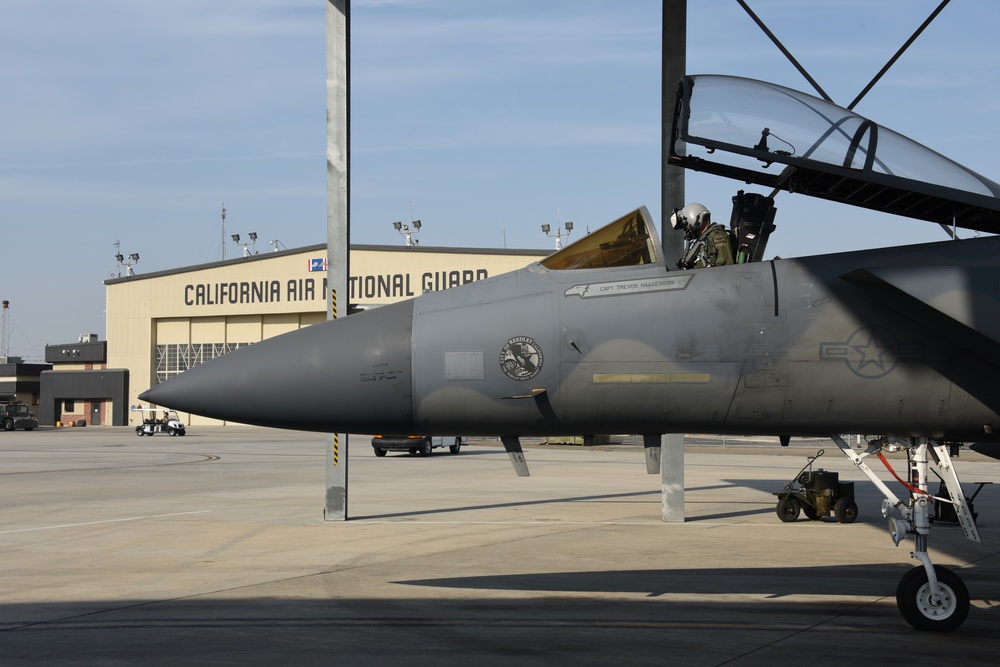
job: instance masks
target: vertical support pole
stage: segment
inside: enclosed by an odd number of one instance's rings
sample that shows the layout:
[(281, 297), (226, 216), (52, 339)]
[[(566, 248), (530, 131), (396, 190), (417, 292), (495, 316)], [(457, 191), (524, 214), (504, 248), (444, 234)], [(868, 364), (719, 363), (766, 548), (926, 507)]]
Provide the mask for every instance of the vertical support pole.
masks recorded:
[[(327, 224), (327, 281), (330, 295), (327, 306), (328, 320), (348, 315), (349, 301), (348, 283), (349, 271), (349, 98), (350, 48), (349, 29), (350, 0), (328, 0), (326, 12), (327, 64), (327, 190), (328, 201)], [(326, 491), (324, 519), (328, 521), (348, 520), (348, 434), (336, 434), (327, 435), (326, 458)]]
[(684, 501), (684, 434), (671, 433), (662, 435), (661, 446), (662, 520), (665, 522), (685, 522)]
[[(669, 164), (673, 114), (676, 101), (677, 86), (686, 72), (686, 48), (687, 0), (663, 0), (662, 8), (661, 121), (661, 244), (666, 265), (671, 268), (683, 254), (683, 236), (670, 226), (669, 219), (674, 208), (682, 208), (685, 204), (685, 169)], [(683, 152), (684, 146), (678, 143), (678, 150)]]
[[(685, 188), (684, 169), (669, 163), (673, 113), (676, 101), (677, 84), (686, 73), (686, 46), (687, 0), (662, 0), (661, 67), (661, 239), (664, 261), (669, 268), (683, 253), (683, 237), (668, 224), (673, 209), (683, 207), (685, 202)], [(684, 522), (684, 434), (663, 434), (661, 444), (662, 518), (664, 522)]]

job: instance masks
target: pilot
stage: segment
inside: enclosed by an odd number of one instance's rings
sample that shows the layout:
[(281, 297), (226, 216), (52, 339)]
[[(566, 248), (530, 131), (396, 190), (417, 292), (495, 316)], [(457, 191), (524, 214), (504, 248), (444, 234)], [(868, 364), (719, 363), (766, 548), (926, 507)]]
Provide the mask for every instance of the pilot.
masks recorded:
[(698, 203), (689, 203), (680, 210), (675, 209), (671, 217), (671, 226), (685, 235), (685, 253), (677, 263), (678, 268), (685, 269), (735, 264), (729, 235), (723, 225), (711, 222), (711, 214), (706, 207)]

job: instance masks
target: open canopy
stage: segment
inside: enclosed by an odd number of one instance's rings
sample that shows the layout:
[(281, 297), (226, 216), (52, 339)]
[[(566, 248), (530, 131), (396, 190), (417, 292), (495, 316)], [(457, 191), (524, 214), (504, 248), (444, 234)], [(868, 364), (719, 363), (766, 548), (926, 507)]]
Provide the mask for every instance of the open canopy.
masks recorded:
[[(926, 147), (843, 108), (804, 93), (762, 81), (718, 75), (685, 76), (678, 91), (670, 159), (675, 164), (744, 181), (941, 224), (1000, 234), (1000, 186)], [(678, 154), (678, 140), (687, 143), (686, 155)]]

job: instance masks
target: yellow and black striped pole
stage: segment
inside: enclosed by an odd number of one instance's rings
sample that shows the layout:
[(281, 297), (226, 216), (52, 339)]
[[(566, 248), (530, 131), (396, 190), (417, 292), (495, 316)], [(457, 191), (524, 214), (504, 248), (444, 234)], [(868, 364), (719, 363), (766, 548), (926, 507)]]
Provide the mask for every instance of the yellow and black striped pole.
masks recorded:
[[(328, 203), (327, 224), (327, 282), (330, 292), (328, 319), (337, 319), (340, 313), (348, 315), (349, 237), (349, 108), (350, 0), (327, 0), (326, 19), (327, 54), (327, 194)], [(328, 521), (342, 521), (348, 519), (348, 434), (328, 434), (326, 450), (326, 491), (324, 518)], [(338, 306), (338, 295), (345, 299), (343, 309)]]

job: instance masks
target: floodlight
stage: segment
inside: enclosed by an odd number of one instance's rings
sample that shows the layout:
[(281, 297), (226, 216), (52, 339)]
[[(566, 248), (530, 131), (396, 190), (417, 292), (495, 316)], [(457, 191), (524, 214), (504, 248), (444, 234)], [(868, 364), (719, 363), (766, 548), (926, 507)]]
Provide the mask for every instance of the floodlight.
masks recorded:
[(541, 227), (543, 233), (548, 234), (550, 230), (550, 225), (546, 224), (542, 224)]
[(398, 231), (402, 229), (402, 224), (400, 221), (392, 222), (394, 229)]
[(240, 239), (240, 235), (238, 234), (232, 234), (231, 237), (233, 241), (238, 243)]

